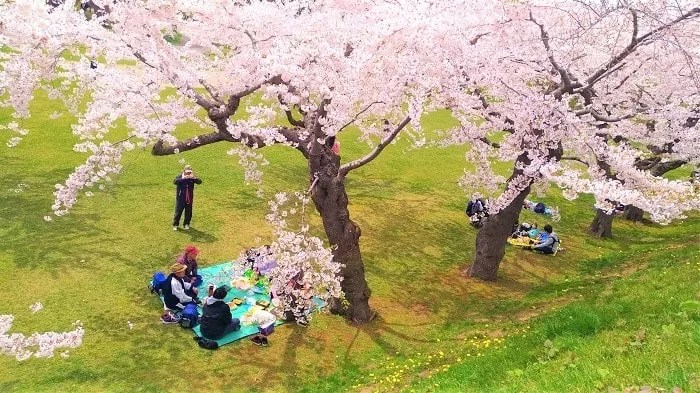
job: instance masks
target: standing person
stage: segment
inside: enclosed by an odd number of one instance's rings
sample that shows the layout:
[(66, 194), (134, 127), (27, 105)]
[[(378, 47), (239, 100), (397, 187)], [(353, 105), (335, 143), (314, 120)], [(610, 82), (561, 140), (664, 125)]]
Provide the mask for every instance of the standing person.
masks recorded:
[(213, 340), (219, 339), (226, 334), (240, 329), (240, 320), (232, 317), (229, 305), (224, 302), (228, 290), (223, 286), (217, 288), (210, 297), (206, 299), (201, 319), (201, 332), (203, 337)]
[(176, 185), (176, 207), (173, 222), (173, 230), (177, 232), (183, 209), (185, 213), (184, 222), (184, 229), (188, 230), (191, 221), (194, 195), (194, 185), (203, 183), (200, 178), (196, 177), (189, 165), (187, 165), (182, 173), (177, 176), (174, 180), (174, 184)]

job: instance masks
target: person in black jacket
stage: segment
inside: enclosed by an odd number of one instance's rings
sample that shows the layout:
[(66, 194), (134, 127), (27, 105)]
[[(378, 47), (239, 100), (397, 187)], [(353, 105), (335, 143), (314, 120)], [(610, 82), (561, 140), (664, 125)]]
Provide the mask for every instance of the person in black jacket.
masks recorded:
[(183, 310), (187, 304), (192, 303), (198, 304), (200, 302), (197, 296), (198, 290), (192, 284), (183, 280), (186, 273), (186, 266), (175, 262), (170, 269), (171, 273), (162, 285), (162, 293), (165, 305), (170, 310)]
[(225, 287), (217, 287), (212, 296), (207, 298), (203, 310), (200, 322), (201, 333), (205, 338), (213, 340), (219, 339), (226, 334), (240, 329), (240, 320), (232, 317), (229, 305), (222, 300), (227, 296), (227, 291)]
[(185, 213), (184, 222), (184, 229), (188, 230), (191, 221), (194, 195), (194, 190), (195, 184), (201, 184), (202, 180), (195, 176), (190, 166), (186, 165), (182, 173), (177, 176), (174, 180), (174, 184), (176, 185), (176, 207), (173, 222), (173, 230), (177, 232), (183, 209)]

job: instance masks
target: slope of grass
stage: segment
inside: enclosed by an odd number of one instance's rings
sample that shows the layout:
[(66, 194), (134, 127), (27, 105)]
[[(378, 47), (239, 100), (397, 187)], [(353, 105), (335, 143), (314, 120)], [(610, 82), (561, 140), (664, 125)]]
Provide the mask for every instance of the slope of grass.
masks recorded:
[[(590, 197), (568, 202), (552, 190), (541, 200), (562, 209), (562, 220), (554, 225), (566, 248), (554, 258), (508, 248), (498, 283), (488, 284), (465, 279), (460, 273), (473, 257), (475, 233), (464, 218), (465, 195), (456, 182), (465, 167), (463, 147), (412, 149), (403, 141), (391, 146), (374, 162), (350, 174), (347, 183), (351, 214), (362, 229), (361, 245), (377, 319), (367, 325), (354, 326), (337, 317), (321, 314), (306, 328), (283, 324), (271, 338), (270, 348), (259, 348), (244, 340), (211, 352), (198, 349), (187, 330), (159, 324), (161, 305), (145, 288), (153, 271), (166, 269), (183, 246), (191, 242), (201, 248), (201, 266), (235, 258), (243, 249), (269, 241), (272, 233), (265, 221), (266, 200), (255, 198), (255, 188), (245, 185), (237, 158), (225, 155), (231, 144), (215, 145), (174, 156), (153, 158), (148, 151), (133, 151), (124, 158), (125, 170), (106, 191), (81, 199), (71, 214), (45, 223), (52, 201), (52, 191), (85, 157), (71, 151), (75, 138), (70, 131), (71, 117), (49, 120), (49, 114), (62, 108), (39, 94), (33, 105), (33, 117), (21, 123), (32, 132), (14, 149), (1, 144), (0, 201), (0, 286), (6, 289), (0, 312), (16, 316), (10, 332), (67, 331), (79, 319), (86, 329), (83, 346), (69, 351), (69, 358), (32, 359), (22, 362), (0, 355), (0, 387), (5, 391), (397, 391), (589, 391), (645, 385), (698, 391), (700, 330), (694, 305), (699, 295), (698, 268), (700, 221), (697, 217), (666, 227), (615, 221), (615, 240), (592, 239), (584, 232), (594, 213)], [(263, 151), (269, 162), (263, 187), (268, 198), (278, 191), (294, 191), (308, 188), (306, 163), (298, 152), (276, 145)], [(186, 161), (205, 181), (197, 188), (193, 230), (174, 232), (169, 228), (173, 207), (173, 179)], [(341, 140), (343, 163), (369, 150), (348, 135)], [(424, 119), (426, 125), (441, 128), (451, 124), (443, 112)], [(324, 233), (313, 210), (307, 216), (319, 237)], [(45, 308), (32, 314), (28, 307), (39, 300)], [(523, 220), (546, 223), (525, 211)], [(0, 124), (9, 120), (7, 112), (0, 112)]]

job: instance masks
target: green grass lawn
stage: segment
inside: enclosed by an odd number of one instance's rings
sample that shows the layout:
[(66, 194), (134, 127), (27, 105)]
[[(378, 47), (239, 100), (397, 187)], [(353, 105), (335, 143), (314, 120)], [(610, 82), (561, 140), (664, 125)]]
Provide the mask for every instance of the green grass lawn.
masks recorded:
[[(0, 388), (4, 391), (278, 391), (334, 392), (338, 391), (585, 392), (642, 387), (700, 391), (700, 219), (698, 215), (666, 227), (615, 220), (613, 241), (589, 238), (584, 232), (594, 214), (590, 197), (567, 202), (553, 190), (541, 200), (560, 207), (563, 219), (554, 225), (566, 248), (555, 257), (538, 255), (508, 247), (497, 284), (488, 284), (466, 279), (459, 273), (473, 258), (475, 232), (464, 219), (465, 196), (456, 183), (464, 168), (464, 147), (412, 149), (405, 143), (392, 144), (376, 161), (350, 174), (347, 185), (352, 217), (362, 228), (361, 245), (372, 295), (370, 301), (379, 316), (368, 325), (354, 326), (337, 317), (321, 313), (307, 329), (289, 324), (278, 327), (266, 349), (244, 340), (211, 352), (199, 349), (188, 330), (160, 324), (161, 304), (145, 288), (153, 272), (166, 269), (183, 246), (191, 242), (201, 248), (200, 266), (235, 258), (244, 248), (270, 242), (272, 230), (265, 222), (266, 199), (256, 199), (254, 186), (244, 186), (242, 170), (234, 157), (225, 155), (231, 144), (214, 145), (175, 156), (153, 158), (148, 151), (133, 151), (124, 158), (125, 170), (106, 191), (82, 198), (70, 215), (44, 222), (53, 200), (52, 191), (85, 157), (71, 151), (75, 138), (70, 131), (71, 118), (48, 119), (51, 113), (62, 108), (39, 94), (32, 107), (34, 116), (21, 124), (32, 131), (15, 149), (0, 143), (0, 272), (0, 287), (5, 288), (0, 313), (16, 316), (10, 334), (71, 330), (73, 321), (80, 320), (86, 330), (82, 347), (70, 350), (70, 356), (22, 361), (0, 355)], [(278, 146), (264, 149), (269, 163), (262, 185), (268, 197), (279, 191), (294, 191), (308, 188), (306, 163), (296, 151)], [(192, 166), (205, 182), (197, 188), (192, 231), (171, 231), (174, 187), (171, 181), (182, 167), (181, 159)], [(354, 159), (368, 150), (348, 136), (342, 139), (342, 162)], [(450, 122), (443, 112), (423, 119), (425, 124), (440, 128)], [(308, 216), (318, 236), (323, 233), (314, 211)], [(28, 307), (39, 300), (45, 308), (34, 315)], [(9, 121), (9, 112), (0, 112), (0, 124)], [(538, 218), (525, 211), (522, 219), (532, 222)]]

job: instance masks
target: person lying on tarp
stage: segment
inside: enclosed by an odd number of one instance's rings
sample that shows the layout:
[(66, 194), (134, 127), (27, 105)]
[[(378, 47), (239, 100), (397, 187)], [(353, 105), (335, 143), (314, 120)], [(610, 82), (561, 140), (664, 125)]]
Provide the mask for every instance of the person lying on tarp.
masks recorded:
[(184, 281), (186, 274), (186, 266), (179, 263), (175, 263), (170, 268), (171, 273), (163, 284), (162, 287), (162, 293), (165, 305), (170, 310), (183, 310), (187, 304), (191, 303), (200, 304), (201, 302), (197, 297), (198, 291), (196, 287), (194, 287), (192, 283)]
[(557, 235), (553, 231), (553, 229), (551, 225), (548, 224), (544, 226), (544, 232), (540, 232), (540, 233), (535, 243), (531, 246), (525, 247), (525, 248), (536, 252), (540, 252), (546, 254), (554, 254), (560, 242)]
[(214, 290), (213, 295), (206, 298), (200, 321), (200, 329), (202, 336), (208, 339), (216, 340), (231, 332), (236, 331), (240, 329), (240, 322), (238, 318), (233, 318), (231, 312), (230, 307), (224, 300), (228, 292), (224, 286), (220, 286)]
[(270, 312), (264, 310), (259, 306), (252, 306), (242, 317), (243, 323), (247, 325), (258, 325), (258, 333), (251, 337), (251, 341), (256, 345), (264, 346), (268, 346), (268, 336), (274, 331), (274, 327), (277, 317)]
[(558, 217), (558, 212), (554, 207), (554, 209), (547, 206), (541, 202), (536, 202), (525, 199), (523, 203), (523, 208), (527, 210), (531, 210), (535, 213), (544, 215), (550, 217)]

